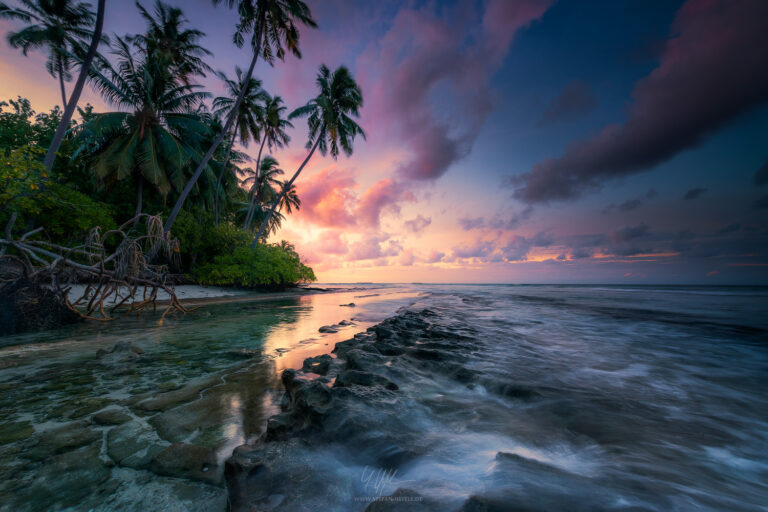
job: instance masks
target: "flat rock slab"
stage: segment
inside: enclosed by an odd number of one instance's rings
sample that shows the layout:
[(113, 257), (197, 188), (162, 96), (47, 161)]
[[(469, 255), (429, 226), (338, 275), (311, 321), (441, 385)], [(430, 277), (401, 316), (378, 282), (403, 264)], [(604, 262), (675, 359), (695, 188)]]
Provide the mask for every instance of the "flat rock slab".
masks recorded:
[(72, 450), (94, 442), (101, 438), (101, 433), (90, 428), (88, 422), (83, 420), (67, 424), (63, 426), (40, 433), (37, 437), (38, 443), (29, 450), (22, 453), (22, 456), (34, 460), (42, 460), (57, 454)]
[(150, 469), (157, 474), (199, 481), (215, 485), (220, 485), (222, 481), (222, 475), (216, 460), (215, 453), (209, 449), (201, 446), (177, 443), (168, 447), (154, 456), (150, 464)]
[(107, 437), (107, 452), (110, 458), (119, 465), (136, 469), (142, 469), (147, 467), (154, 456), (170, 444), (162, 440), (151, 427), (138, 421), (131, 421), (113, 428), (109, 431)]
[(150, 398), (144, 399), (132, 405), (133, 408), (149, 412), (163, 411), (175, 406), (198, 398), (203, 390), (222, 383), (221, 376), (217, 375), (213, 375), (195, 381), (180, 389), (158, 394)]

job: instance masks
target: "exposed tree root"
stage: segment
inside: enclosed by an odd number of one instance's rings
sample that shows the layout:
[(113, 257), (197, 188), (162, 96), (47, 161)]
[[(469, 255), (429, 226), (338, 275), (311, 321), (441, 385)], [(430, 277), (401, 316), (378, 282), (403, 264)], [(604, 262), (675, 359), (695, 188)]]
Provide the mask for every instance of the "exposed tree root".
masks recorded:
[[(157, 324), (162, 324), (167, 315), (179, 312), (185, 313), (190, 310), (182, 305), (175, 293), (173, 284), (168, 281), (168, 269), (166, 265), (151, 263), (150, 254), (165, 252), (169, 261), (174, 258), (178, 250), (177, 242), (163, 231), (162, 219), (144, 213), (127, 221), (120, 227), (102, 233), (98, 227), (91, 230), (84, 244), (73, 247), (62, 246), (34, 237), (42, 232), (42, 228), (31, 230), (15, 239), (11, 236), (16, 217), (14, 213), (5, 228), (4, 238), (0, 238), (0, 289), (22, 278), (45, 285), (58, 293), (68, 308), (83, 318), (98, 321), (111, 321), (116, 310), (123, 308), (127, 314), (139, 315), (150, 307), (156, 312), (159, 291), (166, 292), (169, 301)], [(69, 295), (72, 283), (88, 283), (82, 295), (73, 300)]]

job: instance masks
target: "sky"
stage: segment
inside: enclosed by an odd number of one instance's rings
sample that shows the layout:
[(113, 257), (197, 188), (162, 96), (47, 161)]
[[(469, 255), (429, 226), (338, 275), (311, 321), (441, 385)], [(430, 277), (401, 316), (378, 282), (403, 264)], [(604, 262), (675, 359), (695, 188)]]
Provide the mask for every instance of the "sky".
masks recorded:
[[(319, 28), (301, 30), (301, 60), (290, 56), (273, 67), (260, 61), (255, 73), (270, 93), (282, 96), (291, 110), (313, 98), (318, 65), (347, 66), (363, 89), (364, 101), (360, 120), (368, 139), (356, 139), (352, 157), (315, 155), (295, 184), (303, 206), (272, 240), (291, 240), (322, 282), (577, 283), (638, 284), (768, 284), (768, 68), (766, 64), (768, 2), (761, 0), (614, 1), (516, 0), (361, 2), (350, 0), (308, 1)], [(39, 112), (59, 102), (57, 82), (45, 72), (43, 53), (22, 56), (3, 39), (0, 45), (0, 100), (25, 95)], [(209, 64), (233, 77), (235, 66), (248, 67), (250, 53), (231, 44), (236, 13), (203, 0), (170, 0), (184, 10), (191, 26), (207, 33), (202, 44), (215, 53)], [(144, 29), (133, 2), (109, 0), (105, 26), (106, 33), (137, 33)], [(306, 126), (297, 119), (290, 146), (274, 154), (288, 175), (306, 156)], [(211, 75), (202, 82), (215, 95), (224, 94), (223, 86)], [(88, 90), (81, 101), (108, 108), (95, 92)], [(17, 25), (0, 20), (0, 32), (5, 34)], [(243, 148), (254, 157), (258, 147)]]

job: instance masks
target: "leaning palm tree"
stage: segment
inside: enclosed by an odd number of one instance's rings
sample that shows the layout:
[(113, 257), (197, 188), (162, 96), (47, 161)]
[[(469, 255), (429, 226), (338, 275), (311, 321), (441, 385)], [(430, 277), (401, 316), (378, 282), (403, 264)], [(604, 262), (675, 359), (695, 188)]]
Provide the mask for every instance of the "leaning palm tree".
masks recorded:
[(92, 28), (96, 17), (90, 8), (90, 4), (68, 0), (18, 0), (22, 7), (13, 8), (0, 1), (0, 18), (16, 19), (31, 24), (17, 32), (8, 32), (8, 42), (12, 47), (21, 49), (25, 56), (32, 50), (46, 48), (48, 53), (46, 67), (49, 73), (59, 81), (63, 111), (67, 106), (67, 97), (64, 83), (71, 80), (71, 69), (76, 61), (75, 54), (84, 54), (86, 43), (92, 40)]
[(349, 157), (353, 151), (352, 143), (357, 134), (365, 138), (364, 130), (349, 116), (359, 117), (359, 109), (363, 103), (362, 91), (347, 68), (342, 65), (332, 73), (323, 63), (315, 80), (320, 93), (305, 105), (291, 113), (290, 118), (307, 116), (309, 135), (307, 146), (310, 152), (292, 177), (284, 186), (282, 191), (263, 220), (252, 246), (256, 245), (262, 238), (270, 218), (279, 206), (283, 198), (318, 148), (323, 155), (329, 152), (334, 159), (338, 158), (339, 148)]
[(206, 35), (201, 30), (183, 28), (182, 25), (187, 22), (181, 9), (169, 6), (161, 1), (156, 0), (154, 15), (150, 14), (140, 3), (136, 2), (137, 8), (148, 25), (146, 33), (127, 38), (144, 52), (151, 56), (150, 62), (156, 63), (158, 67), (153, 72), (166, 72), (175, 75), (188, 84), (191, 78), (197, 76), (203, 76), (212, 69), (203, 59), (213, 54), (197, 43)]
[(150, 183), (164, 196), (172, 189), (181, 190), (186, 182), (186, 166), (197, 156), (196, 148), (209, 130), (197, 108), (209, 94), (199, 90), (200, 86), (182, 83), (181, 77), (172, 77), (152, 74), (153, 63), (147, 61), (148, 54), (137, 60), (128, 41), (117, 37), (115, 48), (117, 67), (105, 64), (102, 70), (93, 70), (91, 74), (95, 85), (107, 101), (116, 107), (131, 110), (97, 114), (82, 128), (85, 140), (96, 141), (96, 149), (90, 157), (94, 174), (100, 179), (113, 182), (129, 178), (135, 180), (137, 189), (136, 215), (141, 214), (144, 183)]
[(261, 126), (264, 115), (264, 109), (263, 104), (269, 96), (261, 87), (261, 81), (255, 78), (251, 78), (245, 84), (242, 70), (236, 66), (237, 81), (230, 79), (223, 73), (218, 73), (219, 77), (223, 80), (228, 96), (216, 97), (213, 102), (214, 113), (222, 117), (228, 115), (236, 102), (240, 91), (245, 88), (246, 92), (238, 107), (238, 114), (232, 132), (216, 185), (214, 224), (218, 225), (219, 208), (218, 199), (221, 181), (227, 170), (232, 150), (238, 137), (241, 145), (247, 148), (251, 140), (259, 140), (261, 136)]
[[(267, 156), (260, 162), (260, 170), (255, 170), (250, 168), (243, 170), (246, 177), (241, 183), (249, 192), (250, 196), (255, 197), (258, 205), (257, 208), (261, 210), (262, 201), (274, 199), (277, 195), (274, 190), (278, 189), (282, 183), (277, 177), (284, 175), (284, 170), (280, 168), (278, 161), (271, 156)], [(246, 217), (253, 214), (252, 200), (250, 200), (246, 209)]]
[[(286, 50), (301, 58), (299, 43), (299, 32), (295, 24), (300, 23), (312, 27), (316, 26), (308, 6), (301, 0), (213, 0), (214, 4), (226, 3), (230, 8), (236, 5), (240, 19), (234, 37), (234, 42), (241, 48), (244, 44), (246, 35), (251, 34), (251, 45), (253, 49), (253, 55), (249, 68), (245, 75), (245, 84), (252, 77), (256, 62), (260, 56), (272, 66), (276, 57), (283, 60)], [(176, 203), (164, 226), (164, 231), (169, 232), (191, 190), (226, 135), (234, 124), (240, 105), (247, 90), (242, 89), (228, 117), (222, 132), (214, 141), (200, 162)]]
[[(256, 171), (258, 175), (262, 168), (261, 163), (262, 154), (265, 144), (266, 144), (271, 153), (274, 149), (283, 147), (291, 140), (285, 129), (293, 127), (292, 123), (284, 117), (287, 108), (283, 103), (281, 96), (268, 96), (263, 110), (262, 127), (263, 133), (257, 159)], [(244, 224), (244, 229), (249, 230), (252, 222), (255, 208), (259, 201), (256, 192), (251, 189), (249, 207)]]

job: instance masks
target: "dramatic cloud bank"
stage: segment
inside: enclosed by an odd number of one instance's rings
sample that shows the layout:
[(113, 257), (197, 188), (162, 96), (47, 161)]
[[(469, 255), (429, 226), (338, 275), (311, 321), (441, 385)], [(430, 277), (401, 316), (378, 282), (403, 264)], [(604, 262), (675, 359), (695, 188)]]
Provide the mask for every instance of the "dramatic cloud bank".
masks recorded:
[[(551, 4), (552, 0), (524, 0), (518, 1), (490, 0), (481, 19), (466, 5), (457, 6), (440, 15), (432, 4), (416, 9), (400, 9), (388, 33), (360, 60), (368, 71), (361, 74), (368, 96), (367, 116), (379, 125), (389, 125), (389, 134), (402, 142), (410, 154), (399, 164), (398, 174), (406, 180), (433, 180), (443, 175), (452, 164), (469, 153), (481, 127), (493, 105), (490, 80), (502, 64), (516, 31), (540, 17)], [(438, 88), (451, 97), (435, 106), (433, 95)]]
[(678, 12), (658, 67), (648, 76), (637, 83), (632, 94), (633, 100), (626, 123), (606, 126), (596, 137), (570, 144), (562, 157), (547, 159), (535, 165), (530, 172), (513, 178), (517, 198), (529, 203), (536, 203), (575, 198), (587, 191), (598, 189), (604, 181), (646, 170), (671, 158), (683, 150), (695, 147), (707, 136), (737, 116), (768, 100), (768, 67), (765, 62), (768, 34), (764, 24), (768, 16), (768, 2), (761, 0), (689, 0)]

